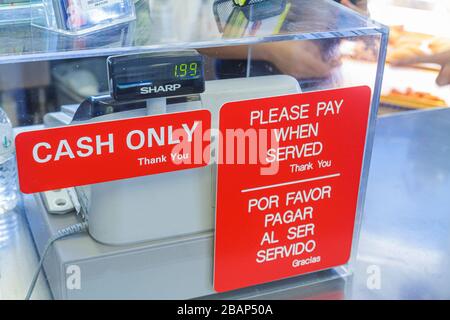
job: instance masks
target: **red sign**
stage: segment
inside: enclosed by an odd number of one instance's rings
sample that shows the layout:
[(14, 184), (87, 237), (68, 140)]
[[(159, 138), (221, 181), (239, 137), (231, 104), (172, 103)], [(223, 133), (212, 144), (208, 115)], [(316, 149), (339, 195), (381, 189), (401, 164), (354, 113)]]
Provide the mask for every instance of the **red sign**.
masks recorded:
[(20, 133), (15, 139), (20, 188), (23, 193), (31, 193), (135, 177), (205, 166), (209, 162), (208, 153), (202, 151), (209, 146), (209, 139), (204, 139), (203, 133), (209, 132), (211, 123), (209, 110), (194, 111), (94, 123), (53, 128)]
[(217, 292), (227, 291), (342, 265), (349, 261), (350, 256), (371, 97), (370, 87), (354, 87), (349, 88), (235, 102), (225, 104), (220, 111), (220, 163), (218, 168), (217, 187), (214, 287)]

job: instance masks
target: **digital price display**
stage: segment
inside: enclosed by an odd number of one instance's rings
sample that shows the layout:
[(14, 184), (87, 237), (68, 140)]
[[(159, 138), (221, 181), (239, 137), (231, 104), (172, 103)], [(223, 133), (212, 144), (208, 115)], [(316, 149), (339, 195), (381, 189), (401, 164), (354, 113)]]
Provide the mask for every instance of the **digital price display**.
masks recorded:
[(185, 79), (194, 79), (199, 77), (199, 64), (196, 62), (192, 62), (190, 63), (186, 63), (176, 64), (174, 67), (174, 75), (176, 78)]
[(160, 53), (161, 52), (116, 56), (112, 56), (107, 59), (109, 78), (109, 83), (111, 96), (117, 101), (132, 100), (137, 100), (162, 97), (179, 96), (204, 92), (204, 82), (203, 59), (201, 55), (195, 50), (186, 50), (184, 51), (179, 51)]

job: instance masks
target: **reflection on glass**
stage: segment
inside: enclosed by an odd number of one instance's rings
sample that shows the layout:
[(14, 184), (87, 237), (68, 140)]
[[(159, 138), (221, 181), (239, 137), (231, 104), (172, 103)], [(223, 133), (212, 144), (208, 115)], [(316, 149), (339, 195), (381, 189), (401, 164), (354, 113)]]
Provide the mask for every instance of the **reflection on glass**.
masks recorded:
[(17, 214), (15, 211), (11, 211), (6, 213), (0, 214), (0, 249), (7, 246), (10, 242), (15, 230), (17, 229), (18, 223)]

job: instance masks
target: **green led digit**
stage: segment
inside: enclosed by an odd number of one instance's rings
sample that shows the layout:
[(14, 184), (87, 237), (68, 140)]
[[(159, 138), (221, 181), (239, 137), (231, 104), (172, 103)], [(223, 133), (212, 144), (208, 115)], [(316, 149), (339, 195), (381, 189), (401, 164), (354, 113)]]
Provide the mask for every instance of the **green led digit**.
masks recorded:
[(197, 67), (198, 69), (197, 63), (193, 62), (194, 63), (190, 63), (189, 67), (190, 71), (190, 76), (193, 77), (197, 75)]
[(234, 4), (240, 6), (245, 6), (248, 2), (248, 0), (233, 0)]
[(175, 77), (178, 77), (178, 65), (175, 65), (174, 74)]
[(187, 75), (187, 71), (188, 65), (186, 64), (181, 64), (179, 67), (180, 72), (180, 76), (183, 77), (185, 77)]

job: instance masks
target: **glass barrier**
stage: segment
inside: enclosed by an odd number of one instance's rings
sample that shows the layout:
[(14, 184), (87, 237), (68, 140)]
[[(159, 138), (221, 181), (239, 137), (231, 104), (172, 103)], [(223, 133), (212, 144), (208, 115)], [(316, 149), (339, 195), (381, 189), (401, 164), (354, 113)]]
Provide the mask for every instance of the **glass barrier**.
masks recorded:
[[(89, 225), (87, 233), (55, 242), (43, 264), (50, 289), (55, 299), (106, 298), (193, 298), (265, 283), (275, 286), (274, 280), (305, 274), (295, 283), (316, 283), (350, 274), (357, 243), (387, 43), (387, 28), (332, 1), (283, 0), (261, 1), (240, 7), (227, 0), (151, 0), (136, 2), (136, 20), (83, 36), (69, 36), (27, 24), (0, 26), (0, 103), (13, 127), (21, 188), (13, 188), (24, 199), (19, 206), (26, 215), (39, 254), (43, 255), (47, 241), (60, 229), (84, 221)], [(237, 106), (236, 101), (249, 101), (266, 106), (292, 104), (290, 111), (275, 110), (250, 114), (252, 122), (261, 125), (291, 121), (290, 136), (309, 143), (273, 148), (272, 159), (287, 159), (295, 176), (288, 186), (318, 179), (336, 178), (336, 194), (326, 208), (310, 206), (320, 213), (286, 214), (295, 204), (288, 205), (285, 214), (276, 217), (261, 209), (266, 228), (236, 220), (233, 229), (224, 212), (232, 212), (229, 206), (244, 201), (259, 207), (259, 203), (239, 199), (240, 194), (260, 195), (263, 199), (265, 187), (258, 187), (259, 176), (252, 181), (249, 170), (221, 164), (224, 128), (237, 126), (250, 107), (250, 102)], [(280, 219), (280, 225), (300, 227), (292, 238), (314, 240), (315, 231), (318, 238), (317, 249), (299, 241), (295, 248), (277, 246), (271, 237), (258, 257), (266, 262), (260, 274), (264, 281), (249, 276), (230, 275), (214, 269), (219, 255), (225, 265), (243, 255), (249, 248), (226, 250), (233, 241), (227, 234), (246, 239), (246, 230), (258, 229), (252, 241), (276, 227), (275, 219)], [(192, 140), (196, 129), (192, 116), (203, 123), (208, 132), (208, 149), (200, 148), (201, 160), (180, 168), (150, 148)], [(302, 259), (288, 263), (295, 268), (282, 275), (269, 271), (277, 265), (271, 259), (284, 263), (290, 259), (288, 250), (295, 250)], [(313, 184), (309, 188), (310, 197), (332, 197), (327, 184)], [(302, 101), (317, 101), (316, 120), (308, 124), (306, 107), (295, 106)], [(317, 168), (319, 177), (301, 154), (315, 160), (328, 160), (330, 168)], [(135, 163), (109, 159), (108, 150), (114, 154), (134, 152)], [(263, 181), (274, 188), (287, 179), (287, 175), (276, 173)], [(109, 131), (126, 140), (127, 151), (110, 140), (112, 136), (98, 134)], [(349, 111), (342, 121), (333, 118), (348, 99)], [(236, 194), (231, 188), (244, 182), (249, 186)], [(319, 155), (323, 147), (328, 156), (341, 155), (335, 161)], [(299, 253), (299, 243), (312, 253), (308, 255)], [(174, 136), (176, 128), (183, 129), (181, 141)], [(347, 217), (347, 222), (338, 227), (338, 216)], [(141, 131), (142, 122), (154, 129)], [(218, 244), (216, 227), (223, 230)], [(75, 277), (81, 271), (82, 287)], [(231, 277), (229, 288), (224, 283), (227, 276)], [(1, 170), (14, 171), (3, 163)], [(348, 185), (352, 198), (345, 198)], [(99, 156), (95, 165), (88, 159)], [(68, 163), (66, 171), (61, 169), (61, 163)], [(304, 162), (293, 159), (295, 152)], [(338, 243), (331, 240), (337, 234)]]

